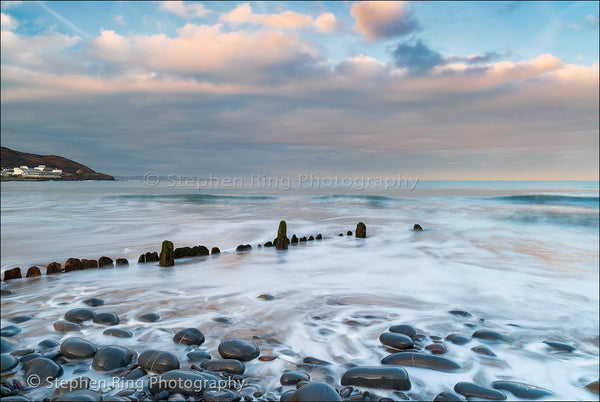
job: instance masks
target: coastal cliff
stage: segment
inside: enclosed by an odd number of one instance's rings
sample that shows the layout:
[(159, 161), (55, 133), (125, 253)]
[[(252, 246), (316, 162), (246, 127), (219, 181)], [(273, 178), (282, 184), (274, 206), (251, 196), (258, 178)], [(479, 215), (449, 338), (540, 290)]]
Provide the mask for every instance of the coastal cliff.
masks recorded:
[(63, 170), (61, 176), (57, 178), (25, 178), (18, 176), (2, 175), (2, 181), (33, 181), (56, 180), (72, 181), (85, 180), (114, 180), (114, 177), (103, 173), (97, 172), (90, 168), (82, 164), (60, 156), (52, 155), (41, 155), (26, 153), (10, 149), (5, 147), (1, 147), (0, 161), (2, 169), (18, 167), (24, 165), (31, 167), (42, 165)]

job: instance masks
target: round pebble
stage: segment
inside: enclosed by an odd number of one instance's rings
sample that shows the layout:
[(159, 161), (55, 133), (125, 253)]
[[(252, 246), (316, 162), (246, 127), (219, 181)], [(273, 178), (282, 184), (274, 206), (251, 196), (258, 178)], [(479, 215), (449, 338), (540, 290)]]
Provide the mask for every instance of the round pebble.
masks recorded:
[(225, 359), (234, 359), (242, 361), (248, 361), (253, 359), (259, 356), (260, 352), (258, 346), (251, 342), (243, 339), (231, 339), (223, 342), (219, 345), (218, 350), (220, 355)]
[(16, 335), (20, 333), (22, 330), (21, 328), (13, 325), (8, 325), (10, 326), (3, 327), (0, 331), (0, 336), (5, 337), (11, 337)]
[(241, 361), (233, 359), (225, 359), (223, 360), (204, 360), (201, 364), (201, 366), (204, 370), (216, 372), (222, 372), (232, 374), (243, 374), (245, 370), (245, 365)]
[(385, 332), (380, 335), (379, 339), (382, 344), (396, 349), (400, 349), (400, 350), (409, 348), (413, 346), (413, 341), (409, 336), (399, 333)]
[(160, 374), (172, 370), (180, 369), (180, 364), (176, 356), (171, 353), (158, 350), (146, 350), (138, 358), (138, 362), (139, 366), (148, 371)]
[(160, 318), (160, 316), (158, 314), (154, 313), (146, 313), (148, 314), (143, 314), (138, 317), (140, 321), (147, 322), (155, 322), (159, 320)]
[(173, 340), (175, 343), (189, 345), (201, 345), (205, 340), (204, 334), (199, 330), (195, 328), (187, 328), (180, 331), (174, 335)]
[(304, 372), (286, 372), (281, 375), (280, 380), (281, 385), (294, 385), (301, 381), (310, 381), (310, 376), (308, 373)]
[(78, 308), (67, 311), (63, 317), (68, 321), (75, 323), (80, 323), (94, 318), (96, 314), (92, 311), (88, 309), (82, 308)]
[(114, 328), (110, 328), (103, 331), (104, 335), (117, 337), (120, 338), (129, 338), (133, 337), (133, 334), (129, 331), (124, 329)]
[(97, 349), (95, 345), (89, 341), (83, 338), (79, 337), (73, 337), (65, 340), (60, 347), (60, 351), (62, 355), (68, 358), (73, 359), (84, 359), (93, 357), (96, 353)]
[(82, 302), (92, 307), (97, 307), (103, 305), (104, 305), (104, 300), (96, 298), (90, 298), (85, 300)]
[(95, 370), (102, 371), (110, 371), (121, 367), (125, 367), (131, 364), (136, 355), (136, 353), (130, 349), (118, 346), (104, 346), (96, 352), (92, 365)]

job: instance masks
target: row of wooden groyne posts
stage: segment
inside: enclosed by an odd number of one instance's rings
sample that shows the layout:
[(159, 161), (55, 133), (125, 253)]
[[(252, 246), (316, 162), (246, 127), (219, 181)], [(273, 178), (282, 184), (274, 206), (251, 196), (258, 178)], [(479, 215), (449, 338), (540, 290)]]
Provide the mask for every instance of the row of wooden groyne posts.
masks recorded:
[[(175, 266), (174, 260), (179, 258), (196, 257), (220, 254), (220, 248), (214, 247), (210, 250), (202, 245), (191, 247), (174, 248), (172, 241), (166, 240), (162, 242), (161, 252), (147, 252), (139, 256), (138, 263), (158, 262), (160, 266), (165, 267)], [(63, 267), (59, 262), (52, 262), (46, 266), (46, 275), (50, 275), (67, 272), (98, 268), (111, 268), (117, 266), (124, 267), (130, 265), (126, 258), (117, 258), (114, 262), (110, 257), (103, 256), (96, 260), (68, 258)], [(263, 245), (259, 244), (258, 247), (274, 247), (279, 250), (286, 250), (288, 246), (315, 240), (323, 240), (322, 234), (299, 238), (294, 234), (290, 240), (287, 236), (287, 224), (283, 219), (279, 225), (277, 236), (272, 242), (268, 241)], [(20, 267), (5, 270), (3, 280), (5, 281), (24, 278)], [(366, 238), (366, 225), (360, 221), (355, 228), (355, 238)], [(42, 275), (41, 269), (37, 266), (32, 266), (27, 269), (25, 278), (38, 277)], [(236, 252), (244, 252), (252, 249), (251, 244), (242, 244), (236, 247)], [(414, 224), (413, 231), (422, 231), (420, 224)], [(352, 231), (347, 231), (347, 236), (353, 236)], [(341, 233), (337, 236), (345, 236)]]

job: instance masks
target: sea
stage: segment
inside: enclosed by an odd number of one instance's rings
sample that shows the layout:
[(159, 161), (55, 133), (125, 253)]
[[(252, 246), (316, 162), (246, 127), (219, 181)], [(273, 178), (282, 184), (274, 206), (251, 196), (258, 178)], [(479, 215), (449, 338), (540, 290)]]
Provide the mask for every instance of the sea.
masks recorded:
[[(370, 390), (381, 397), (430, 400), (464, 380), (489, 387), (496, 380), (516, 381), (547, 389), (559, 400), (598, 400), (585, 386), (599, 378), (599, 181), (407, 181), (396, 186), (332, 181), (257, 183), (249, 186), (193, 180), (164, 180), (157, 176), (108, 182), (3, 182), (1, 186), (1, 271), (15, 267), (44, 266), (53, 261), (64, 264), (66, 258), (128, 258), (128, 268), (96, 269), (45, 276), (2, 282), (2, 289), (10, 289), (15, 295), (2, 298), (1, 326), (13, 325), (10, 317), (28, 315), (33, 319), (17, 324), (23, 331), (17, 336), (22, 348), (34, 348), (43, 339), (63, 340), (75, 335), (55, 332), (53, 325), (70, 309), (86, 306), (81, 301), (95, 296), (106, 302), (95, 310), (117, 313), (122, 321), (117, 327), (133, 331), (133, 338), (121, 339), (103, 335), (104, 326), (87, 322), (79, 334), (99, 346), (113, 344), (130, 347), (138, 353), (150, 348), (174, 352), (185, 369), (192, 364), (185, 358), (191, 347), (173, 344), (172, 335), (181, 328), (198, 327), (207, 339), (199, 348), (218, 358), (217, 348), (222, 340), (236, 336), (255, 340), (263, 355), (277, 356), (273, 361), (247, 361), (245, 379), (257, 390), (254, 399), (276, 399), (289, 388), (278, 383), (282, 372), (303, 369), (302, 361), (308, 355), (331, 363), (309, 370), (313, 381), (326, 382), (339, 389), (341, 374), (353, 366), (382, 366), (381, 359), (394, 352), (380, 343), (379, 336), (394, 324), (409, 324), (417, 330), (419, 348), (435, 342), (446, 345), (445, 357), (461, 365), (463, 369), (449, 373), (422, 368), (406, 367), (412, 387), (402, 395), (389, 390)], [(148, 251), (160, 251), (161, 241), (170, 239), (176, 247), (201, 245), (220, 248), (220, 255), (175, 260), (175, 267), (163, 268), (156, 263), (138, 264), (138, 256)], [(288, 236), (323, 236), (323, 240), (290, 245), (288, 251), (257, 246), (275, 239), (280, 220), (286, 220)], [(96, 379), (107, 376), (83, 363), (65, 366), (64, 380), (83, 374)], [(510, 334), (510, 342), (489, 342), (470, 336), (479, 328)], [(444, 339), (450, 334), (460, 334), (471, 339), (466, 345), (456, 345)], [(353, 234), (359, 221), (366, 224), (367, 238), (358, 240)], [(551, 348), (545, 341), (561, 342), (576, 348), (569, 352)], [(156, 312), (161, 319), (151, 323), (139, 321), (139, 314)], [(476, 346), (487, 346), (497, 357), (480, 355), (471, 349)], [(235, 252), (239, 244), (252, 244), (250, 252)], [(448, 313), (453, 309), (470, 313), (462, 316)], [(413, 224), (420, 224), (424, 231), (413, 231)]]

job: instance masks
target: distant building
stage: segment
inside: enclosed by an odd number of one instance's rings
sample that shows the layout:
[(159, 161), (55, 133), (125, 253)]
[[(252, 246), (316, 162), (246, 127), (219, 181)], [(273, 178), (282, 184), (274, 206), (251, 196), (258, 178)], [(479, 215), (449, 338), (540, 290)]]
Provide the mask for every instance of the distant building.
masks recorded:
[(12, 175), (17, 176), (21, 176), (24, 178), (60, 178), (62, 173), (62, 169), (52, 168), (47, 167), (44, 165), (39, 165), (34, 168), (29, 168), (28, 166), (24, 166), (16, 167), (12, 169)]

